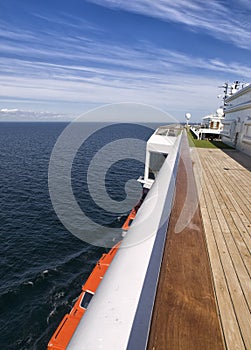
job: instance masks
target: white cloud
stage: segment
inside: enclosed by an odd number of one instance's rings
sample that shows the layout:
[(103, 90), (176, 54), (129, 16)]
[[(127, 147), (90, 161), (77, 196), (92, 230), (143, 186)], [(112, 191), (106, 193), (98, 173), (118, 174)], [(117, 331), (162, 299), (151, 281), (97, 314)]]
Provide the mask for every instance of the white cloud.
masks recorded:
[[(58, 33), (51, 30), (46, 25), (38, 36), (28, 30), (24, 31), (24, 41), (20, 41), (18, 30), (6, 24), (5, 29), (0, 22), (0, 32), (6, 40), (0, 41), (0, 50), (2, 54), (0, 58), (0, 96), (8, 102), (8, 106), (12, 107), (11, 101), (19, 101), (18, 107), (25, 101), (32, 103), (42, 102), (46, 105), (53, 102), (57, 103), (59, 111), (64, 111), (65, 104), (69, 103), (74, 109), (74, 103), (78, 109), (87, 104), (95, 105), (125, 101), (144, 103), (149, 103), (177, 115), (188, 110), (194, 110), (197, 115), (213, 112), (219, 102), (216, 98), (218, 85), (222, 84), (226, 78), (232, 80), (245, 78), (251, 80), (251, 67), (233, 61), (223, 62), (221, 58), (217, 57), (217, 52), (210, 58), (204, 58), (193, 55), (157, 47), (147, 42), (135, 42), (135, 47), (111, 43), (107, 41), (95, 39), (77, 31), (72, 35), (63, 36), (58, 41)], [(149, 13), (169, 19), (177, 20), (197, 28), (201, 25), (213, 29), (213, 24), (221, 9), (227, 14), (228, 10), (219, 4), (203, 3), (203, 10), (201, 1), (186, 1), (179, 0), (175, 2), (157, 0), (153, 2), (148, 1), (122, 2), (103, 0), (105, 5), (122, 7), (129, 10)], [(201, 15), (202, 11), (207, 11), (209, 7), (214, 10), (203, 23)], [(70, 24), (71, 20), (65, 17), (54, 21), (60, 25)], [(53, 21), (53, 17), (44, 17), (43, 21)], [(12, 39), (16, 41), (14, 46)]]
[[(251, 79), (251, 68), (232, 61), (226, 65), (220, 58), (208, 59), (187, 55), (183, 53), (159, 48), (151, 46), (146, 43), (142, 44), (142, 50), (125, 47), (113, 47), (114, 54), (111, 58), (109, 54), (110, 48), (108, 44), (92, 43), (88, 47), (89, 64), (82, 65), (78, 62), (60, 64), (20, 59), (0, 58), (0, 76), (1, 80), (0, 95), (6, 99), (13, 99), (48, 102), (69, 103), (78, 105), (91, 104), (95, 105), (125, 101), (151, 104), (164, 109), (172, 114), (176, 112), (176, 117), (187, 110), (196, 112), (197, 116), (212, 112), (216, 109), (219, 102), (216, 98), (218, 92), (216, 87), (224, 82), (223, 76), (233, 79), (243, 77)], [(195, 68), (199, 73), (192, 73)], [(222, 73), (222, 79), (218, 75)]]
[(0, 111), (0, 122), (5, 121), (11, 122), (16, 121), (45, 121), (67, 121), (74, 118), (76, 116), (72, 115), (69, 115), (56, 113), (48, 112), (37, 112), (30, 110), (21, 110), (16, 108), (10, 109), (6, 108), (2, 108)]
[[(163, 20), (176, 22), (184, 24), (194, 29), (205, 31), (215, 37), (224, 41), (231, 42), (238, 47), (250, 49), (251, 43), (251, 30), (246, 11), (250, 11), (251, 7), (250, 3), (246, 0), (242, 0), (242, 2), (225, 2), (218, 1), (188, 0), (136, 0), (132, 1), (110, 0), (88, 0), (91, 2), (112, 8), (117, 8), (136, 13), (158, 18)], [(241, 7), (241, 5), (246, 7)]]
[(18, 112), (18, 109), (14, 109), (2, 108), (0, 111), (0, 112), (7, 113), (13, 113)]

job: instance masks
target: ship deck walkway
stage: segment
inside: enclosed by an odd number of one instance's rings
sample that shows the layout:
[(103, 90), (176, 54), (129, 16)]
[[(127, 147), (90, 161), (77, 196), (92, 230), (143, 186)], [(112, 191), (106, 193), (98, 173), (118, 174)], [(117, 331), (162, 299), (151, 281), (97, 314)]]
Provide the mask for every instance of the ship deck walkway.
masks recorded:
[[(148, 343), (148, 350), (219, 349), (235, 350), (240, 349), (251, 349), (251, 281), (250, 277), (251, 269), (251, 187), (250, 158), (237, 151), (214, 149), (192, 149), (192, 162), (189, 149), (184, 143), (176, 182), (176, 192), (172, 212), (170, 219), (166, 243), (159, 280)], [(184, 212), (191, 220), (181, 231), (176, 227)], [(186, 207), (187, 202), (192, 204)], [(193, 205), (198, 202), (198, 206)]]
[(186, 135), (183, 136), (181, 147), (181, 154), (176, 181), (176, 188), (174, 201), (167, 232), (167, 236), (159, 279), (148, 342), (148, 350), (224, 350), (224, 345), (215, 298), (208, 256), (201, 215), (198, 204), (198, 199), (191, 158)]
[(250, 171), (251, 165), (251, 158), (237, 151), (229, 150), (196, 149), (194, 160), (194, 170), (199, 196), (200, 205), (212, 274), (220, 320), (225, 342), (227, 349), (251, 349), (251, 269), (251, 175)]

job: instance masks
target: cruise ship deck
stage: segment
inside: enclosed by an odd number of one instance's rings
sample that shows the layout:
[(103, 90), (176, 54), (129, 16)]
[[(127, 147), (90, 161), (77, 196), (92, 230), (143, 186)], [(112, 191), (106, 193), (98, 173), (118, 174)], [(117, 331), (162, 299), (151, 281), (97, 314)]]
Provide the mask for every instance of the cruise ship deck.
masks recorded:
[[(251, 157), (234, 150), (189, 148), (187, 136), (185, 131), (173, 136), (168, 127), (162, 127), (148, 140), (147, 148), (146, 175), (157, 169), (151, 167), (151, 151), (156, 151), (156, 145), (160, 145), (159, 153), (167, 155), (149, 191), (98, 288), (67, 346), (67, 350), (95, 349), (200, 350), (251, 350), (251, 344), (251, 253)], [(166, 142), (166, 147), (164, 152), (162, 136)], [(144, 184), (150, 184), (147, 175)], [(161, 142), (157, 142), (160, 136)]]
[[(168, 232), (153, 314), (148, 344), (148, 350), (168, 349), (225, 349), (229, 350), (244, 349), (251, 349), (251, 316), (250, 312), (251, 300), (251, 257), (250, 253), (251, 245), (251, 159), (238, 151), (231, 150), (209, 149), (192, 149), (192, 162), (187, 145), (183, 145), (182, 156), (179, 166), (176, 184), (176, 193), (172, 212), (168, 228)], [(198, 201), (198, 207), (194, 212), (193, 205), (187, 209), (187, 216), (192, 215), (192, 220), (180, 233), (177, 227), (177, 221), (182, 211), (183, 203), (187, 198), (191, 204)]]

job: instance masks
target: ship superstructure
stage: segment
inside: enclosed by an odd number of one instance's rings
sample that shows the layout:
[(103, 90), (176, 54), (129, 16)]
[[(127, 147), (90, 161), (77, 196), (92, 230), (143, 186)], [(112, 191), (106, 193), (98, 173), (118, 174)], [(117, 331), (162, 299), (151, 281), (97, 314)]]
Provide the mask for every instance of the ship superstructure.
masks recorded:
[(220, 138), (223, 127), (224, 113), (223, 108), (219, 108), (215, 113), (208, 115), (202, 118), (202, 122), (201, 125), (197, 126), (191, 126), (190, 129), (196, 138), (200, 140), (205, 139), (211, 139)]
[[(86, 283), (76, 307), (80, 306), (87, 292), (92, 294), (85, 306), (84, 315), (77, 320), (78, 326), (71, 330), (71, 336), (64, 345), (50, 346), (54, 350), (90, 350), (97, 349), (108, 350), (169, 349), (218, 350), (247, 349), (251, 348), (250, 285), (250, 172), (250, 157), (234, 150), (208, 149), (189, 149), (186, 132), (174, 126), (172, 132), (170, 127), (160, 127), (147, 142), (146, 164), (144, 177), (139, 179), (143, 185), (145, 197), (138, 207), (133, 208), (123, 228), (124, 238), (115, 249), (112, 260), (102, 276), (102, 282), (89, 288)], [(53, 337), (57, 338), (64, 326), (62, 322)], [(99, 269), (98, 263), (95, 269)]]
[(224, 108), (225, 118), (223, 122), (224, 127), (221, 133), (223, 142), (251, 156), (251, 84), (240, 84), (239, 82), (235, 82), (230, 90), (228, 88), (227, 91), (228, 91), (224, 100), (225, 104)]

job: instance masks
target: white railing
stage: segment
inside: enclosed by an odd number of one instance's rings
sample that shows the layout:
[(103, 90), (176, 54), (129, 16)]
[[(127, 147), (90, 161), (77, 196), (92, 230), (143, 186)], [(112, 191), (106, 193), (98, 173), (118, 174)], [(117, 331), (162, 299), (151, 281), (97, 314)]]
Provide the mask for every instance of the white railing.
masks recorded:
[(194, 134), (197, 138), (198, 140), (200, 137), (199, 133), (194, 127), (190, 127), (190, 129)]
[[(150, 190), (138, 213), (122, 243), (121, 247), (114, 258), (88, 308), (67, 348), (69, 350), (92, 349), (115, 350), (126, 350), (130, 340), (132, 331), (135, 326), (135, 317), (140, 303), (145, 313), (152, 311), (164, 246), (165, 237), (173, 199), (179, 156), (180, 143), (182, 135), (179, 135), (171, 151), (160, 170), (156, 180)], [(143, 321), (146, 333), (149, 329), (150, 317), (144, 315), (143, 320), (138, 327), (142, 327)], [(133, 333), (140, 338), (141, 343), (146, 342), (148, 334), (137, 334), (137, 330)], [(142, 297), (142, 288), (147, 294), (146, 298)], [(150, 286), (145, 285), (150, 276)]]

